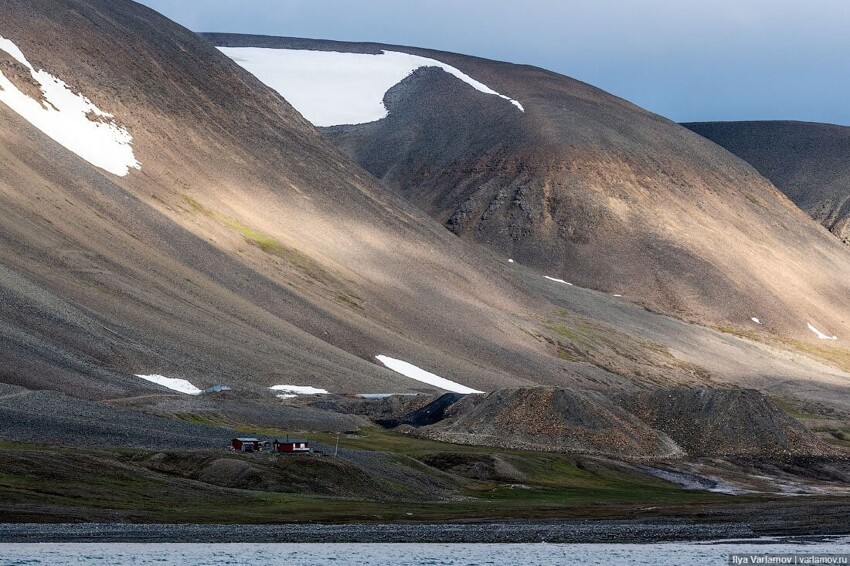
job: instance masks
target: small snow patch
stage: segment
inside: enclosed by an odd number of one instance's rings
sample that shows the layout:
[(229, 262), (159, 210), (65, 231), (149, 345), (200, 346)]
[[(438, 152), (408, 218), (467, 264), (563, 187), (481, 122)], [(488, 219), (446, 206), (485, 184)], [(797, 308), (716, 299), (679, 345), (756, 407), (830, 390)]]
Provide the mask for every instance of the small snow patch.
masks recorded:
[(396, 359), (381, 355), (379, 355), (375, 358), (388, 368), (400, 374), (412, 379), (435, 386), (436, 387), (447, 391), (465, 394), (483, 393), (481, 391), (475, 390), (426, 371), (412, 364)]
[(328, 394), (328, 390), (305, 386), (283, 385), (277, 385), (270, 387), (271, 390), (283, 392), (285, 395), (278, 395), (279, 398), (290, 398), (299, 395), (311, 395)]
[(199, 395), (203, 392), (188, 381), (182, 379), (170, 378), (160, 375), (155, 374), (149, 375), (140, 375), (138, 374), (135, 376), (140, 378), (178, 392), (190, 395)]
[(246, 47), (218, 47), (221, 51), (281, 95), (315, 126), (324, 127), (340, 125), (368, 123), (385, 118), (389, 114), (383, 102), (386, 92), (421, 67), (437, 67), (450, 74), (482, 93), (497, 96), (509, 101), (523, 113), (525, 109), (519, 102), (499, 93), (452, 66), (437, 60), (401, 52), (383, 51), (379, 54), (347, 53), (340, 52)]
[(416, 393), (362, 393), (357, 395), (357, 397), (365, 399), (383, 399), (395, 396), (405, 396), (414, 397), (420, 395)]
[(808, 323), (808, 329), (815, 333), (819, 339), (824, 340), (838, 340), (837, 336), (830, 336), (822, 332), (815, 327), (810, 323)]
[(564, 284), (571, 286), (573, 286), (573, 284), (566, 281), (548, 276), (543, 276), (548, 280)]
[(27, 60), (19, 48), (11, 41), (0, 36), (0, 51), (4, 51), (29, 70), (32, 77), (40, 87), (45, 101), (44, 105), (21, 91), (0, 72), (0, 101), (55, 141), (92, 164), (120, 177), (128, 175), (130, 169), (142, 169), (135, 157), (132, 146), (132, 137), (127, 129), (116, 124), (112, 115), (102, 111), (83, 95), (73, 93), (66, 83), (43, 70), (36, 70)]
[(512, 259), (508, 259), (509, 264), (510, 263), (514, 263), (514, 260)]
[(612, 296), (619, 298), (623, 296), (622, 294), (615, 294)]
[(761, 325), (762, 323), (759, 318), (755, 317), (752, 317), (751, 320), (755, 323)]

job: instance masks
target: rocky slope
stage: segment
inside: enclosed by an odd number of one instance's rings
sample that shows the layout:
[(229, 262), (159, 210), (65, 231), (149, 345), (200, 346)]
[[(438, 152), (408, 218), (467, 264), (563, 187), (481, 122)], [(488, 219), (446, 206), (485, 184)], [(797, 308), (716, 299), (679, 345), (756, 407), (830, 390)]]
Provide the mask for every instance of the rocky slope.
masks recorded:
[(497, 390), (482, 398), (470, 397), (471, 403), (457, 403), (447, 414), (447, 418), (421, 430), (420, 434), (432, 439), (454, 443), (493, 446), (505, 448), (600, 454), (629, 458), (662, 458), (683, 455), (679, 447), (662, 433), (654, 430), (627, 412), (614, 405), (602, 395), (554, 388), (522, 388)]
[[(376, 177), (426, 211), (464, 240), (484, 243), (503, 256), (531, 266), (545, 274), (583, 286), (640, 297), (657, 308), (705, 323), (754, 327), (753, 316), (776, 334), (818, 340), (806, 324), (826, 327), (829, 336), (847, 334), (848, 281), (850, 262), (849, 254), (745, 162), (682, 127), (588, 85), (541, 69), (407, 47), (266, 37), (207, 34), (219, 46), (275, 48), (379, 55), (382, 50), (427, 58), (454, 69), (502, 96), (494, 96), (433, 65), (421, 67), (385, 93), (386, 118), (365, 123), (325, 128), (330, 139)], [(269, 77), (268, 82), (285, 82), (287, 75)], [(226, 51), (240, 60), (241, 50)]]
[[(484, 391), (540, 384), (583, 391), (628, 391), (647, 386), (704, 385), (715, 380), (746, 384), (849, 409), (845, 372), (648, 311), (637, 293), (630, 300), (543, 279), (540, 274), (461, 239), (374, 179), (319, 134), (287, 102), (201, 38), (144, 7), (126, 0), (7, 0), (0, 9), (0, 355), (0, 383), (21, 387), (0, 400), (4, 414), (18, 423), (0, 428), (0, 436), (21, 440), (38, 428), (54, 443), (64, 427), (97, 444), (131, 442), (122, 421), (145, 427), (144, 445), (159, 446), (169, 441), (168, 422), (141, 412), (208, 423), (336, 431), (356, 428), (362, 419), (277, 396), (271, 385), (307, 386), (336, 393), (438, 393), (433, 383), (402, 376), (375, 362), (378, 354), (401, 359), (462, 385)], [(224, 384), (233, 391), (195, 396), (164, 389), (162, 377), (186, 380), (200, 390)], [(204, 442), (217, 444), (233, 432), (220, 428)], [(509, 101), (487, 95), (514, 114), (524, 114)], [(198, 429), (187, 430), (180, 440), (190, 446)], [(639, 438), (634, 450), (650, 450)], [(828, 296), (813, 294), (812, 306)], [(56, 123), (54, 111), (70, 118)]]
[(787, 121), (755, 121), (751, 122), (715, 122), (682, 124), (687, 128), (718, 144), (749, 163), (787, 195), (794, 202), (846, 244), (850, 243), (850, 128), (836, 125)]
[(833, 453), (833, 449), (821, 441), (816, 436), (757, 391), (751, 390), (677, 389), (639, 393), (620, 398), (620, 405), (650, 426), (667, 434), (691, 456), (741, 456), (784, 457), (798, 455), (825, 455)]
[[(164, 390), (132, 375), (155, 374), (190, 380), (199, 389), (222, 383), (258, 394), (273, 384), (295, 384), (346, 392), (433, 390), (430, 386), (390, 371), (374, 362), (377, 354), (396, 356), (478, 389), (557, 378), (562, 362), (520, 328), (538, 325), (549, 305), (511, 282), (489, 256), (460, 242), (431, 219), (391, 193), (332, 146), (286, 102), (199, 37), (150, 10), (130, 1), (52, 0), (36, 3), (13, 0), (3, 3), (0, 31), (9, 83), (43, 107), (31, 78), (43, 71), (63, 81), (103, 113), (86, 113), (89, 122), (108, 122), (132, 137), (131, 148), (140, 168), (124, 167), (124, 177), (67, 149), (6, 104), (0, 104), (0, 260), (2, 381), (36, 389), (48, 388), (95, 400)], [(576, 366), (576, 373), (601, 374), (597, 369)]]
[(842, 453), (825, 443), (765, 396), (754, 390), (706, 388), (696, 389), (662, 389), (609, 396), (598, 393), (582, 393), (564, 389), (536, 387), (498, 390), (486, 395), (469, 395), (443, 409), (440, 421), (417, 423), (408, 417), (397, 420), (415, 428), (406, 430), (418, 436), (445, 442), (515, 449), (604, 455), (625, 459), (656, 460), (713, 457), (723, 458), (734, 457), (785, 459), (793, 457), (831, 457)]

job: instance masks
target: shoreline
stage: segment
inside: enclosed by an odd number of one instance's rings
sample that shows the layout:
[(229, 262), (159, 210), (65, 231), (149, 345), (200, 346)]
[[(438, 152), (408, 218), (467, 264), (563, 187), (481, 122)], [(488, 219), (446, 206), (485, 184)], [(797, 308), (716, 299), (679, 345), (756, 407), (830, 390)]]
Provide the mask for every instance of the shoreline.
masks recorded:
[(428, 524), (297, 524), (263, 525), (85, 523), (79, 524), (19, 523), (0, 524), (0, 543), (298, 543), (556, 543), (642, 543), (736, 541), (750, 544), (769, 539), (768, 542), (822, 539), (850, 535), (850, 529), (843, 533), (831, 532), (802, 534), (789, 531), (768, 533), (744, 523), (700, 523), (680, 521), (653, 521), (571, 520), (550, 522), (507, 522)]

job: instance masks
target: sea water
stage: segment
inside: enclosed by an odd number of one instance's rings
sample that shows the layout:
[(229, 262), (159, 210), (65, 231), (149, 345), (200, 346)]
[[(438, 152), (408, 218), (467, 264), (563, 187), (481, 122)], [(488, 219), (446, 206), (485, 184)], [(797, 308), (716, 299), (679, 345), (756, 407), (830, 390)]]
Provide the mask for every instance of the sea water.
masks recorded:
[(238, 565), (270, 565), (307, 566), (331, 564), (365, 566), (407, 565), (414, 566), (520, 565), (547, 566), (563, 564), (640, 565), (664, 566), (683, 565), (730, 565), (730, 555), (841, 555), (850, 552), (847, 540), (806, 544), (751, 542), (628, 544), (293, 544), (191, 544), (91, 543), (0, 544), (0, 564), (6, 565), (171, 565), (227, 566)]

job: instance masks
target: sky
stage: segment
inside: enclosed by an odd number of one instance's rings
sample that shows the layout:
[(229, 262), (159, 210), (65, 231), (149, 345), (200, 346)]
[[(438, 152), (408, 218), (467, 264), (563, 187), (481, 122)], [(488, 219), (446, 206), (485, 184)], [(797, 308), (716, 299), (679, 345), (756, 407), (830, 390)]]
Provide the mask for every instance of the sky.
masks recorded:
[(432, 48), (543, 67), (587, 82), (676, 121), (781, 119), (850, 124), (850, 0), (437, 0), (140, 0), (194, 31), (215, 31), (386, 43)]

